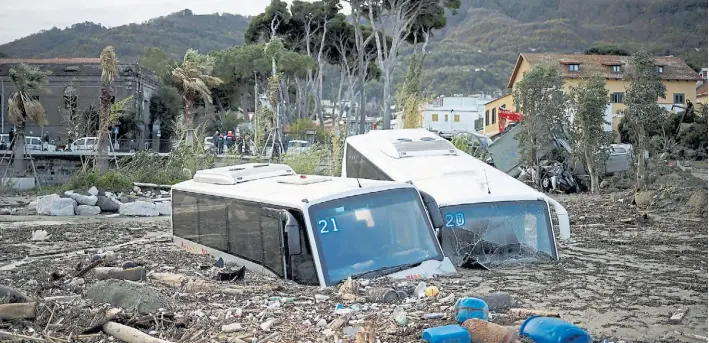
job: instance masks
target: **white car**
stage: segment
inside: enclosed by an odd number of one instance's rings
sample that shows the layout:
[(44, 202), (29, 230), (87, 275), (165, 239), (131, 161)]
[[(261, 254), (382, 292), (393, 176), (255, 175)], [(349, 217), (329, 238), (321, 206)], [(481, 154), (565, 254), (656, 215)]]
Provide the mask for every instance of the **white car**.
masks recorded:
[(32, 136), (25, 136), (25, 146), (27, 150), (32, 151), (42, 151), (42, 141), (40, 137)]
[(305, 152), (310, 148), (311, 144), (310, 142), (302, 140), (292, 140), (288, 142), (288, 144), (286, 152), (289, 154), (296, 154)]
[(95, 137), (84, 137), (78, 139), (71, 143), (70, 150), (73, 151), (91, 151), (95, 150), (95, 147), (97, 143), (97, 138)]

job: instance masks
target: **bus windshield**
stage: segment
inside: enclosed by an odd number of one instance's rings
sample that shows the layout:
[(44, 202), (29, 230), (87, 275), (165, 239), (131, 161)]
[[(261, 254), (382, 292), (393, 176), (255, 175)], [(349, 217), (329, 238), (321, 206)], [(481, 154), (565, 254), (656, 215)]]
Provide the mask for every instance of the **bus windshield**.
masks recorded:
[(532, 201), (515, 201), (463, 204), (464, 205), (446, 206), (441, 208), (444, 219), (444, 226), (441, 231), (441, 244), (446, 255), (457, 266), (471, 266), (476, 263), (488, 266), (492, 264), (523, 260), (536, 259), (549, 260), (558, 258), (547, 202), (540, 200)]
[(333, 285), (349, 277), (373, 271), (382, 271), (382, 275), (389, 274), (388, 269), (403, 266), (414, 266), (428, 260), (443, 260), (443, 255), (418, 193), (414, 188), (402, 188), (357, 195), (325, 202), (311, 206), (309, 210), (309, 215), (319, 253), (326, 284)]

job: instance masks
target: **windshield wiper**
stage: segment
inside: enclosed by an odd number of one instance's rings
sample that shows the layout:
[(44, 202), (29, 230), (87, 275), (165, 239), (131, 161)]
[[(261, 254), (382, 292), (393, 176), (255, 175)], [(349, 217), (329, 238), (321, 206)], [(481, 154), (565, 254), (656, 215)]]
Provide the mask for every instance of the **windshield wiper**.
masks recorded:
[(413, 263), (394, 266), (387, 266), (375, 269), (370, 271), (364, 272), (357, 274), (351, 276), (352, 279), (363, 278), (373, 278), (390, 274), (407, 269), (415, 267), (421, 265), (422, 262), (416, 262), (418, 263)]

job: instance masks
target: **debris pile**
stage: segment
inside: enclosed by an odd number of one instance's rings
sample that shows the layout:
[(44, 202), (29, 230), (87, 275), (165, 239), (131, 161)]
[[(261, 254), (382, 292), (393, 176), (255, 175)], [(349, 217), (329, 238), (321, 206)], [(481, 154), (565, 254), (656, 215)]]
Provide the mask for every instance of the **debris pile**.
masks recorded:
[(117, 214), (125, 216), (144, 217), (152, 217), (171, 214), (171, 202), (169, 192), (164, 190), (156, 192), (150, 191), (142, 192), (140, 188), (136, 186), (129, 194), (120, 193), (116, 194), (108, 191), (99, 191), (96, 187), (92, 187), (85, 193), (73, 191), (68, 191), (58, 194), (52, 194), (39, 197), (28, 205), (30, 211), (34, 210), (38, 215), (59, 216), (92, 216), (102, 214)]

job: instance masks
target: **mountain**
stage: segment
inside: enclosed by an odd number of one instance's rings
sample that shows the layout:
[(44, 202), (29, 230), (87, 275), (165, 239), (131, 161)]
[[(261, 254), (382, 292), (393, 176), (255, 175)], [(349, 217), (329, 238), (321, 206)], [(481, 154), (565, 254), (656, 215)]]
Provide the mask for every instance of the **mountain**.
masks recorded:
[[(614, 45), (631, 52), (643, 46), (656, 55), (676, 55), (685, 58), (693, 68), (707, 67), (707, 24), (708, 6), (705, 0), (463, 0), (458, 14), (449, 17), (447, 28), (436, 33), (429, 46), (424, 76), (425, 84), (435, 94), (469, 94), (482, 91), (491, 92), (504, 88), (518, 54), (525, 52), (581, 52), (592, 46)], [(111, 43), (122, 61), (133, 61), (142, 55), (145, 47), (157, 46), (175, 58), (180, 58), (188, 48), (195, 48), (204, 53), (243, 43), (243, 35), (250, 18), (230, 14), (194, 15), (189, 9), (140, 24), (132, 24), (108, 29), (93, 23), (76, 24), (69, 28), (43, 31), (1, 46), (0, 52), (12, 57), (83, 57), (98, 56), (102, 48)], [(395, 82), (404, 76), (411, 47), (405, 47), (401, 52), (400, 62), (395, 73)], [(370, 95), (380, 94), (381, 85), (373, 84), (369, 91)]]
[(237, 45), (243, 44), (245, 31), (250, 19), (241, 15), (225, 14), (195, 15), (189, 9), (161, 17), (155, 18), (141, 24), (132, 24), (109, 28), (89, 22), (76, 24), (64, 29), (54, 28), (42, 31), (0, 46), (0, 52), (11, 57), (35, 57), (40, 58), (63, 57), (98, 57), (105, 46), (113, 44), (120, 61), (136, 61), (137, 57), (143, 55), (145, 47), (159, 47), (174, 58), (182, 58), (187, 49), (192, 48), (204, 53)]

